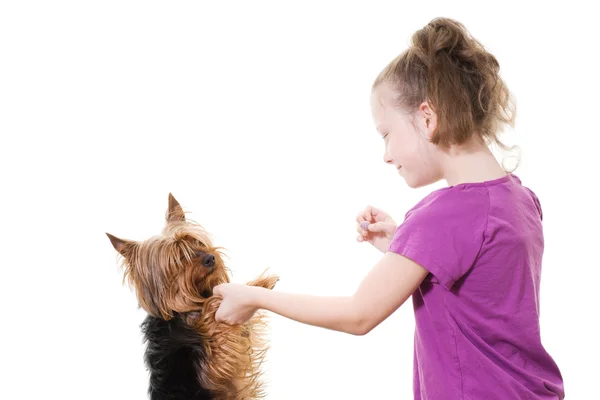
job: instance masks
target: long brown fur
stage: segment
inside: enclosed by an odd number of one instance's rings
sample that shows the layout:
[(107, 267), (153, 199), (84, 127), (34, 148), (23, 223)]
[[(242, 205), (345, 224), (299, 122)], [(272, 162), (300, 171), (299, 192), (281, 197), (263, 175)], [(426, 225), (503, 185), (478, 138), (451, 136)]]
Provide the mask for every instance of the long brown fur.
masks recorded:
[[(221, 301), (220, 297), (212, 295), (212, 290), (216, 285), (231, 281), (223, 261), (223, 249), (214, 245), (211, 237), (202, 226), (186, 217), (184, 211), (173, 195), (169, 193), (169, 205), (166, 215), (166, 224), (161, 234), (141, 242), (121, 239), (107, 233), (112, 244), (122, 257), (122, 266), (124, 271), (123, 282), (134, 288), (139, 305), (151, 316), (168, 321), (174, 318), (181, 318), (194, 329), (203, 347), (204, 359), (198, 361), (195, 365), (198, 382), (203, 389), (209, 390), (214, 400), (250, 400), (264, 397), (261, 366), (268, 348), (264, 335), (266, 324), (265, 315), (259, 312), (245, 325), (231, 325), (215, 322), (215, 314)], [(247, 284), (272, 289), (278, 280), (276, 275), (267, 275), (266, 272)], [(214, 256), (214, 267), (207, 267), (210, 255)]]

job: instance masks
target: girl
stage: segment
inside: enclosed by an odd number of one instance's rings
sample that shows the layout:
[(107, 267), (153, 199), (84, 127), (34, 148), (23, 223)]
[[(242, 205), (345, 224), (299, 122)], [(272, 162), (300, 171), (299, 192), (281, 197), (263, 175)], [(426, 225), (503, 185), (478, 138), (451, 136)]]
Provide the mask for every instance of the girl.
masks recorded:
[(213, 293), (223, 298), (215, 319), (228, 324), (243, 324), (259, 309), (265, 309), (302, 323), (357, 335), (368, 333), (412, 297), (415, 317), (414, 399), (564, 399), (564, 391), (561, 372), (541, 343), (539, 319), (539, 291), (543, 247), (542, 212), (539, 200), (516, 176), (504, 170), (488, 147), (492, 142), (502, 146), (496, 135), (504, 123), (514, 126), (515, 108), (509, 91), (500, 77), (497, 59), (468, 33), (462, 24), (451, 19), (437, 18), (415, 33), (410, 47), (390, 63), (375, 80), (372, 90), (372, 114), (375, 125), (385, 143), (384, 161), (395, 168), (411, 188), (419, 188), (445, 179), (448, 186), (431, 193), (410, 209), (399, 226), (383, 211), (369, 206), (357, 216), (358, 241), (369, 242), (384, 254), (351, 297), (323, 297), (288, 293), (231, 283), (216, 286)]

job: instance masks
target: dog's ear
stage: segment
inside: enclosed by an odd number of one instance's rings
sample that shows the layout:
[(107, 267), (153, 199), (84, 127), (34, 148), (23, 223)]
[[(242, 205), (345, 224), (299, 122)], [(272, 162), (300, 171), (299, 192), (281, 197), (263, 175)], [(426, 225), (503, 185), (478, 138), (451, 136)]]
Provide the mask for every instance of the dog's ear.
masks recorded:
[(172, 222), (176, 222), (185, 221), (185, 214), (181, 206), (171, 193), (169, 193), (169, 204), (166, 219), (167, 223)]
[(111, 242), (113, 246), (122, 256), (127, 258), (131, 251), (137, 243), (134, 241), (130, 241), (121, 239), (114, 236), (108, 233), (106, 233)]

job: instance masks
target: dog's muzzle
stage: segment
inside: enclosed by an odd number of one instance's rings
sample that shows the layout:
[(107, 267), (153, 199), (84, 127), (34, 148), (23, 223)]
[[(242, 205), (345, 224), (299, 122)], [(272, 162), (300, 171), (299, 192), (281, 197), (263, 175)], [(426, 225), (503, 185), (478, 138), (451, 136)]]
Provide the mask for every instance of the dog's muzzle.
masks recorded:
[(212, 270), (214, 268), (215, 264), (215, 259), (214, 255), (210, 254), (208, 254), (203, 257), (202, 262), (203, 266), (204, 266)]

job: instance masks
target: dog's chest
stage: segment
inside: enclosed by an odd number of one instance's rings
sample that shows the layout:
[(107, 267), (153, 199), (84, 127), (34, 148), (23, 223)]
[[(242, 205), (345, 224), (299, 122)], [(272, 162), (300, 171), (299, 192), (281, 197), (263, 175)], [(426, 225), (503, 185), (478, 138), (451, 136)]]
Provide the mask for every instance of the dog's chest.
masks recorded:
[(148, 391), (151, 400), (212, 400), (213, 398), (208, 390), (202, 388), (198, 382), (196, 366), (201, 365), (205, 362), (206, 356), (199, 336), (178, 317), (166, 321), (162, 319), (148, 316), (141, 325), (146, 345), (145, 362), (150, 374)]

